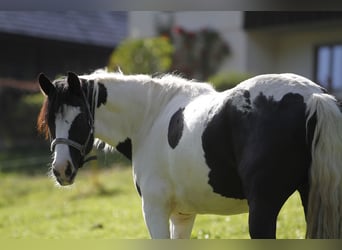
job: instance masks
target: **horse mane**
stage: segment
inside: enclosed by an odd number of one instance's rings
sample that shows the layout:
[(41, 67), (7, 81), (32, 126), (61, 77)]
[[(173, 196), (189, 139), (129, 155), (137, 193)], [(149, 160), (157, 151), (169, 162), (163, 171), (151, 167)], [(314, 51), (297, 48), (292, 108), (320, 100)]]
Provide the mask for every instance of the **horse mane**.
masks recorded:
[(39, 113), (37, 120), (37, 129), (39, 134), (43, 136), (47, 141), (49, 138), (49, 130), (47, 121), (48, 103), (48, 99), (46, 96), (45, 99)]
[(45, 98), (41, 108), (37, 119), (37, 128), (38, 134), (42, 135), (46, 140), (48, 140), (50, 136), (50, 134), (48, 124), (48, 113), (50, 112), (54, 112), (57, 110), (49, 110), (51, 109), (55, 109), (59, 107), (63, 107), (60, 105), (64, 103), (69, 99), (70, 99), (68, 95), (66, 95), (67, 91), (66, 84), (62, 84), (65, 80), (65, 78), (59, 78), (61, 79), (56, 79), (53, 83), (56, 88), (56, 92), (53, 96), (48, 98), (47, 95)]
[(80, 76), (80, 78), (84, 78), (90, 80), (101, 79), (110, 81), (111, 79), (124, 82), (132, 81), (136, 81), (142, 83), (143, 85), (147, 84), (151, 84), (157, 86), (161, 86), (165, 91), (178, 92), (179, 90), (192, 96), (196, 96), (205, 92), (212, 91), (215, 89), (210, 83), (200, 82), (196, 81), (195, 79), (189, 80), (183, 77), (179, 74), (173, 73), (157, 73), (152, 75), (144, 74), (131, 74), (125, 75), (120, 69), (116, 72), (110, 72), (105, 68), (103, 69), (97, 69), (92, 74)]

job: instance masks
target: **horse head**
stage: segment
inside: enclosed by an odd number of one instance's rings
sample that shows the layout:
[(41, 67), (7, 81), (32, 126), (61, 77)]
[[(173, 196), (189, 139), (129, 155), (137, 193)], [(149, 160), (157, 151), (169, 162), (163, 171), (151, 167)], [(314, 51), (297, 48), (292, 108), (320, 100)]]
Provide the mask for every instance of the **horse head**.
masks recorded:
[(45, 136), (51, 140), (51, 150), (53, 153), (52, 172), (57, 181), (60, 185), (69, 185), (73, 183), (79, 168), (87, 161), (86, 156), (91, 150), (94, 142), (94, 120), (93, 107), (89, 101), (90, 91), (89, 87), (81, 84), (80, 80), (75, 73), (69, 72), (67, 76), (52, 82), (42, 73), (39, 77), (39, 83), (41, 91), (46, 97), (38, 119), (38, 128), (40, 132), (45, 134)]

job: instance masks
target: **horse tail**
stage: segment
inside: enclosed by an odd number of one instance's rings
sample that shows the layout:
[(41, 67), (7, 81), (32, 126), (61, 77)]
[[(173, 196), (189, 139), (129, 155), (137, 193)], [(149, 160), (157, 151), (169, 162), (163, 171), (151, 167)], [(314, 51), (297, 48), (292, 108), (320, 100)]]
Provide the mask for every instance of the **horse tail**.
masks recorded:
[[(316, 93), (311, 96), (307, 103), (307, 117), (306, 124), (308, 133), (311, 133), (311, 165), (309, 173), (309, 187), (310, 185), (307, 214), (307, 238), (342, 238), (342, 114), (336, 99), (331, 95), (320, 93)], [(309, 125), (313, 119), (316, 124), (310, 132)]]

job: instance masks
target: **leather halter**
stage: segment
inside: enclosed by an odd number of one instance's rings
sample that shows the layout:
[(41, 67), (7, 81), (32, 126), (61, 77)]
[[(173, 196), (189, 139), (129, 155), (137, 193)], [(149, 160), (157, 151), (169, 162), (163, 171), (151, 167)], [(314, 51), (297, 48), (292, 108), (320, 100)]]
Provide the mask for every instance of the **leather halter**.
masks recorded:
[[(88, 100), (86, 98), (83, 90), (81, 90), (82, 96), (83, 99), (86, 106), (86, 110), (89, 118), (88, 122), (90, 129), (89, 133), (88, 134), (87, 139), (83, 145), (75, 141), (71, 140), (67, 138), (56, 138), (51, 142), (50, 149), (53, 152), (57, 144), (64, 144), (72, 147), (76, 149), (80, 152), (82, 158), (86, 157), (86, 148), (90, 145), (88, 145), (94, 132), (94, 120)], [(85, 159), (84, 159), (80, 167), (86, 162), (97, 159), (97, 156), (91, 156)], [(95, 107), (95, 103), (94, 105), (95, 100), (93, 100), (92, 110), (94, 111)]]

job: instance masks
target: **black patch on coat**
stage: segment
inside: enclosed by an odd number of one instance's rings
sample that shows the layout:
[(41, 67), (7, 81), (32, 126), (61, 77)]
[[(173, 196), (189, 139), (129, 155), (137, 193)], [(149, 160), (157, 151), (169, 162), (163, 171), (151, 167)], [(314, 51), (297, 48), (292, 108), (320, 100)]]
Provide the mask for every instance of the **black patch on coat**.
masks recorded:
[[(90, 127), (87, 122), (88, 118), (86, 112), (84, 111), (79, 114), (74, 120), (71, 126), (68, 134), (68, 138), (73, 141), (80, 143), (81, 145), (85, 145), (90, 129)], [(81, 155), (79, 150), (73, 147), (69, 146), (70, 155), (73, 162), (74, 166), (82, 167), (82, 166), (84, 162), (84, 157)], [(94, 137), (93, 134), (92, 134), (86, 147), (85, 151), (86, 155), (92, 150), (94, 141)]]
[(254, 198), (253, 202), (262, 203), (266, 200), (275, 207), (280, 207), (294, 191), (308, 184), (308, 174), (311, 163), (311, 143), (316, 124), (315, 115), (309, 121), (309, 126), (307, 131), (307, 125), (306, 104), (302, 95), (295, 93), (288, 93), (283, 96), (281, 100), (277, 101), (260, 93), (254, 100), (253, 110), (248, 118), (243, 123), (247, 122), (251, 125), (245, 125), (245, 131), (241, 131), (246, 135), (242, 141), (244, 145), (239, 156), (242, 159), (239, 161), (238, 170), (240, 175), (243, 180), (245, 193), (249, 200)]
[[(93, 103), (93, 94), (95, 81), (93, 80), (88, 80), (80, 78), (83, 90), (90, 104)], [(107, 95), (107, 90), (103, 83), (98, 82), (98, 91), (99, 91), (98, 95), (98, 99), (96, 105), (97, 109), (98, 108), (102, 105), (105, 105), (107, 101), (108, 93)]]
[(168, 142), (170, 146), (170, 147), (174, 149), (178, 144), (181, 138), (183, 133), (184, 123), (184, 113), (183, 115), (184, 108), (180, 108), (177, 112), (174, 113), (170, 120), (168, 130)]
[[(214, 116), (208, 123), (202, 135), (202, 143), (205, 159), (209, 169), (210, 167), (208, 184), (212, 187), (214, 192), (226, 197), (242, 199), (245, 198), (240, 178), (237, 171), (236, 162), (233, 145), (231, 112), (234, 112), (234, 107), (228, 101), (224, 106), (221, 111), (214, 115)], [(209, 110), (209, 114), (214, 111)]]
[(244, 90), (243, 93), (243, 97), (244, 97), (247, 104), (247, 105), (243, 107), (245, 108), (251, 109), (251, 103), (250, 96), (250, 92), (246, 90)]
[[(215, 192), (225, 197), (243, 199), (243, 198), (263, 196), (267, 199), (277, 194), (280, 200), (284, 198), (307, 180), (307, 175), (311, 162), (310, 150), (311, 146), (307, 144), (306, 131), (306, 105), (302, 96), (298, 94), (288, 93), (279, 101), (275, 101), (272, 97), (267, 97), (261, 93), (254, 100), (252, 109), (247, 112), (242, 112), (232, 105), (233, 101), (228, 99), (222, 108), (208, 123), (202, 135), (202, 141), (206, 162), (210, 169), (208, 182)], [(314, 117), (310, 122), (310, 135), (315, 125)], [(231, 98), (241, 98), (241, 96), (234, 96)]]
[(98, 84), (99, 88), (99, 92), (98, 99), (97, 107), (98, 109), (101, 105), (105, 105), (107, 101), (108, 93), (107, 95), (107, 90), (104, 85), (105, 84), (103, 84), (99, 82)]
[(132, 145), (131, 140), (132, 139), (128, 138), (123, 142), (121, 142), (116, 146), (116, 150), (124, 155), (127, 159), (132, 160)]

